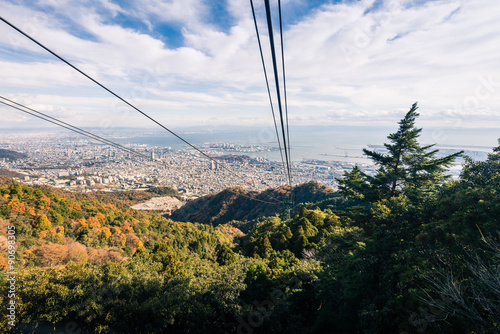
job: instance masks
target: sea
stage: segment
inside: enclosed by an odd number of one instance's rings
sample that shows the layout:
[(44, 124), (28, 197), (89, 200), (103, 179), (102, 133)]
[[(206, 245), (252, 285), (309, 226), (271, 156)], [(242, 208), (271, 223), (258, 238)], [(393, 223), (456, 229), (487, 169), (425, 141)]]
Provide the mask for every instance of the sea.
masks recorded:
[[(389, 143), (387, 136), (397, 131), (397, 123), (394, 127), (374, 126), (339, 125), (316, 125), (290, 126), (287, 138), (290, 148), (290, 160), (295, 163), (307, 160), (338, 161), (356, 163), (371, 163), (363, 153), (363, 148), (380, 151), (384, 143)], [(174, 132), (190, 143), (205, 150), (211, 144), (236, 144), (240, 146), (254, 146), (255, 149), (240, 152), (233, 150), (216, 149), (220, 152), (231, 154), (242, 154), (254, 157), (259, 157), (274, 161), (282, 161), (275, 128), (271, 126), (208, 126), (206, 127), (172, 128)], [(418, 140), (423, 145), (436, 144), (435, 148), (439, 149), (444, 154), (450, 154), (459, 150), (464, 150), (466, 154), (477, 160), (485, 160), (493, 147), (497, 147), (500, 136), (500, 128), (477, 128), (428, 126), (424, 127)], [(159, 148), (184, 149), (189, 149), (188, 145), (170, 133), (160, 128), (84, 128), (88, 131), (103, 137), (123, 144), (142, 145)], [(29, 133), (66, 133), (73, 137), (81, 136), (65, 129), (54, 128), (22, 129), (2, 129), (1, 134), (8, 137), (12, 134)], [(279, 129), (280, 139), (282, 134)]]
[[(340, 161), (358, 163), (366, 163), (370, 161), (363, 154), (363, 148), (379, 147), (390, 142), (387, 138), (389, 134), (397, 131), (397, 127), (343, 126), (290, 126), (288, 134), (290, 149), (290, 155), (292, 162), (300, 162), (306, 160)], [(274, 161), (281, 161), (275, 127), (232, 127), (204, 128), (198, 127), (173, 130), (187, 141), (198, 147), (203, 147), (211, 143), (231, 143), (246, 146), (252, 145), (267, 148), (275, 149), (256, 152), (244, 152), (240, 154), (263, 158)], [(422, 130), (419, 142), (423, 145), (436, 144), (436, 148), (450, 153), (460, 150), (464, 150), (476, 160), (484, 160), (494, 147), (499, 146), (497, 141), (500, 136), (500, 129), (484, 128), (479, 129), (435, 127), (427, 127)], [(159, 129), (120, 129), (113, 139), (124, 144), (141, 144), (159, 148), (188, 149), (188, 145), (166, 131)], [(230, 151), (229, 153), (238, 154), (238, 152)]]

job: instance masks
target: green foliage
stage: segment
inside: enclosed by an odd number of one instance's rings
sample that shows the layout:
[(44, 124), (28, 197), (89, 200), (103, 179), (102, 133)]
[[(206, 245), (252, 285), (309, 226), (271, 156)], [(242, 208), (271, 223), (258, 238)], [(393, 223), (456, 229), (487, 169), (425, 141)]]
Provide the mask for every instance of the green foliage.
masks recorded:
[(345, 172), (343, 179), (338, 179), (340, 185), (339, 187), (345, 196), (350, 196), (355, 199), (364, 200), (368, 202), (374, 202), (378, 200), (391, 198), (403, 194), (415, 201), (423, 200), (421, 199), (431, 193), (449, 177), (444, 174), (445, 170), (463, 151), (441, 158), (434, 157), (439, 150), (430, 150), (435, 145), (421, 146), (417, 140), (422, 129), (415, 127), (415, 120), (420, 115), (416, 112), (418, 108), (416, 102), (400, 122), (398, 131), (389, 135), (390, 144), (383, 144), (389, 153), (385, 154), (364, 149), (364, 154), (368, 156), (379, 168), (376, 175), (372, 177), (365, 174), (358, 168), (354, 168), (351, 172)]
[(236, 255), (227, 245), (223, 244), (218, 244), (215, 250), (216, 256), (216, 261), (221, 265), (229, 265), (237, 261), (237, 259)]
[(246, 256), (253, 256), (257, 255), (261, 258), (268, 259), (273, 254), (273, 250), (282, 251), (287, 250), (292, 252), (298, 257), (302, 258), (304, 250), (313, 250), (323, 238), (339, 233), (339, 228), (341, 224), (339, 217), (333, 214), (331, 210), (325, 210), (323, 211), (319, 209), (309, 210), (303, 207), (298, 215), (286, 222), (281, 221), (278, 216), (255, 225), (254, 229), (249, 234), (248, 239), (243, 248)]
[[(54, 210), (52, 210), (51, 209), (52, 213), (51, 211), (52, 218), (54, 222), (54, 225), (57, 226), (62, 225), (64, 223), (64, 219), (62, 215)], [(52, 208), (54, 209), (54, 205), (52, 205)]]
[(464, 164), (461, 176), (462, 183), (467, 186), (472, 187), (499, 186), (500, 184), (500, 138), (499, 140), (499, 146), (493, 148), (493, 153), (490, 153), (486, 161), (474, 161), (470, 158), (466, 156), (466, 163)]
[(147, 192), (162, 196), (168, 196), (175, 197), (180, 199), (181, 198), (181, 194), (177, 191), (174, 189), (167, 187), (155, 187), (147, 190)]
[[(325, 197), (325, 191), (319, 184), (305, 184), (302, 202), (291, 219), (283, 220), (278, 216), (258, 217), (245, 234), (230, 224), (181, 223), (161, 216), (136, 211), (95, 197), (81, 198), (46, 188), (32, 188), (16, 183), (6, 183), (0, 190), (0, 207), (2, 231), (9, 225), (16, 225), (18, 269), (17, 282), (18, 332), (34, 332), (36, 328), (63, 328), (68, 321), (76, 322), (85, 333), (212, 333), (221, 332), (304, 333), (494, 333), (498, 331), (498, 246), (486, 251), (479, 250), (487, 243), (494, 245), (500, 221), (500, 186), (498, 182), (499, 147), (483, 162), (466, 161), (460, 180), (445, 182), (438, 169), (427, 168), (417, 175), (411, 175), (412, 159), (424, 155), (422, 162), (445, 166), (416, 142), (419, 132), (413, 125), (416, 115), (414, 111), (400, 122), (400, 132), (390, 136), (389, 155), (380, 155), (387, 164), (371, 179), (355, 168), (344, 181), (342, 192), (359, 200), (351, 200), (338, 195)], [(408, 149), (399, 162), (403, 169), (390, 168), (399, 144), (406, 140)], [(0, 301), (4, 303), (8, 285), (0, 275)], [(3, 313), (0, 317), (0, 331), (7, 331), (7, 319)], [(390, 192), (396, 178), (397, 184), (394, 194)], [(5, 251), (0, 257), (0, 263), (5, 263)], [(233, 206), (228, 212), (240, 215)], [(237, 195), (231, 203), (240, 203)]]
[(208, 262), (195, 257), (185, 258), (186, 264), (189, 269), (185, 277), (166, 278), (161, 271), (161, 265), (145, 257), (137, 257), (121, 264), (109, 263), (99, 267), (88, 268), (83, 265), (69, 265), (61, 270), (32, 268), (25, 270), (16, 277), (19, 290), (17, 320), (24, 324), (49, 323), (57, 324), (71, 321), (77, 323), (85, 332), (106, 333), (182, 333), (189, 332), (196, 333), (217, 332), (222, 328), (231, 331), (236, 331), (237, 322), (233, 320), (240, 315), (241, 311), (238, 300), (239, 293), (244, 287), (243, 283), (245, 267), (240, 265), (219, 268)]
[(35, 227), (36, 228), (41, 231), (44, 231), (49, 230), (52, 226), (51, 222), (50, 221), (45, 214), (40, 214), (42, 215), (38, 216), (37, 221)]
[[(337, 179), (339, 186), (339, 190), (347, 197), (357, 200), (364, 200), (366, 195), (369, 195), (370, 185), (366, 181), (367, 175), (362, 172), (360, 168), (356, 165), (350, 172), (344, 171), (344, 179)], [(370, 197), (366, 199), (371, 199)]]

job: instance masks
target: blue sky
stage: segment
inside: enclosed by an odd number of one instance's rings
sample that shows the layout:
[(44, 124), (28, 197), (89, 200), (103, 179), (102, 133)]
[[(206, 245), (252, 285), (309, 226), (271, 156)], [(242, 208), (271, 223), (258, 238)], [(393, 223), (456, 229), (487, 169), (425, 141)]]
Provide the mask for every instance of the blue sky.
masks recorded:
[[(496, 16), (500, 11), (500, 2), (488, 0), (364, 0), (356, 1), (282, 0), (290, 124), (327, 124), (394, 125), (415, 101), (420, 101), (420, 124), (451, 128), (470, 127), (500, 127), (500, 23)], [(0, 15), (25, 31), (167, 126), (173, 127), (213, 125), (270, 125), (272, 121), (250, 8), (248, 0), (215, 1), (201, 0), (56, 0), (22, 1), (0, 0)], [(78, 126), (120, 127), (125, 126), (154, 127), (151, 122), (123, 105), (107, 93), (0, 22), (0, 94)], [(39, 121), (0, 106), (0, 128), (42, 127)], [(271, 67), (262, 0), (254, 0), (266, 53), (266, 66)], [(277, 1), (271, 1), (275, 16)]]

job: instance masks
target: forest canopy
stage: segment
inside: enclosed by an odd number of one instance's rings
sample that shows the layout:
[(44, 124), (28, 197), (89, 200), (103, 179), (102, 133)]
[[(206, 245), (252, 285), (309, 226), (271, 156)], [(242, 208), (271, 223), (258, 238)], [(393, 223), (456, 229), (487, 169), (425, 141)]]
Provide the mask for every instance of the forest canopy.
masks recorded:
[(340, 192), (327, 191), (317, 184), (298, 185), (300, 196), (290, 218), (263, 207), (247, 216), (236, 208), (253, 208), (248, 196), (240, 198), (236, 190), (202, 200), (200, 207), (219, 198), (228, 200), (218, 209), (236, 213), (240, 220), (218, 219), (221, 211), (207, 212), (205, 217), (194, 203), (187, 212), (201, 221), (180, 222), (159, 215), (131, 210), (124, 201), (113, 202), (113, 198), (73, 197), (45, 188), (36, 188), (10, 181), (0, 188), (0, 265), (5, 267), (0, 290), (2, 306), (8, 300), (6, 231), (9, 226), (15, 226), (17, 249), (16, 327), (12, 328), (5, 312), (0, 312), (0, 331), (18, 333), (36, 333), (42, 331), (62, 331), (69, 326), (85, 333), (457, 333), (498, 333), (500, 329), (499, 243), (500, 205), (500, 146), (493, 148), (486, 161), (475, 161), (467, 157), (458, 180), (447, 177), (447, 168), (462, 152), (439, 158), (433, 145), (421, 146), (418, 142), (420, 131), (415, 125), (418, 115), (416, 103), (400, 122), (398, 131), (389, 135), (385, 153), (367, 150), (363, 151), (379, 168), (371, 177), (356, 167), (339, 179)]

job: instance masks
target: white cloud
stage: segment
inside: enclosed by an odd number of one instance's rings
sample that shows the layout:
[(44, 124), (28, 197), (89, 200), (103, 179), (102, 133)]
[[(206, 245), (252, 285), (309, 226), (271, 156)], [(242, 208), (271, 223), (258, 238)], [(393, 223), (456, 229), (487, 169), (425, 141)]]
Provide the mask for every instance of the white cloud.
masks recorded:
[(154, 21), (170, 23), (174, 23), (190, 31), (203, 31), (207, 26), (204, 21), (204, 17), (209, 10), (202, 0), (135, 0), (133, 3), (133, 11), (129, 13), (129, 15), (138, 17), (146, 23), (153, 29)]
[[(348, 99), (345, 108), (391, 109), (403, 103), (409, 106), (414, 100), (429, 101), (429, 107), (444, 108), (474, 91), (478, 75), (498, 72), (499, 66), (494, 63), (495, 56), (500, 50), (498, 38), (499, 24), (495, 21), (496, 5), (489, 2), (470, 2), (465, 4), (455, 1), (434, 1), (422, 6), (396, 9), (389, 12), (375, 12), (363, 14), (369, 6), (369, 2), (327, 7), (291, 30), (287, 43), (289, 47), (288, 54), (293, 53), (289, 60), (290, 87), (308, 87), (310, 92), (316, 92), (317, 96), (340, 96)], [(492, 99), (483, 103), (491, 103), (491, 107), (500, 107)], [(342, 46), (346, 47), (348, 57), (340, 50)], [(318, 26), (323, 28), (318, 34)], [(391, 41), (396, 36), (400, 37)]]
[[(325, 122), (357, 122), (382, 118), (393, 121), (416, 100), (420, 101), (422, 118), (429, 120), (468, 115), (492, 118), (492, 126), (500, 106), (500, 71), (497, 58), (500, 53), (500, 24), (497, 19), (500, 3), (483, 0), (436, 0), (417, 5), (412, 1), (386, 1), (379, 9), (371, 10), (374, 0), (366, 0), (349, 3), (326, 4), (306, 14), (285, 31), (285, 43), (288, 97), (291, 120), (321, 124)], [(221, 31), (205, 17), (209, 10), (202, 0), (172, 1), (148, 0), (128, 3), (132, 10), (109, 0), (83, 1), (44, 0), (38, 3), (47, 9), (43, 12), (0, 0), (1, 15), (32, 35), (123, 96), (146, 107), (155, 114), (167, 109), (174, 120), (210, 119), (214, 114), (222, 123), (239, 118), (261, 122), (270, 113), (250, 7), (246, 0), (228, 1), (228, 11), (236, 21), (229, 30)], [(1, 24), (0, 29), (0, 88), (7, 93), (28, 93), (51, 98), (38, 103), (46, 107), (52, 103), (70, 110), (72, 100), (77, 109), (96, 114), (113, 103), (111, 97), (103, 104), (105, 93), (67, 66), (52, 59), (42, 50)], [(113, 18), (120, 14), (139, 18), (154, 30), (157, 23), (173, 24), (182, 30), (184, 46), (171, 48), (156, 36), (132, 27), (122, 26)], [(264, 51), (269, 49), (263, 22), (259, 20)], [(268, 71), (271, 65), (270, 58), (266, 56)], [(248, 118), (249, 113), (259, 115)]]

